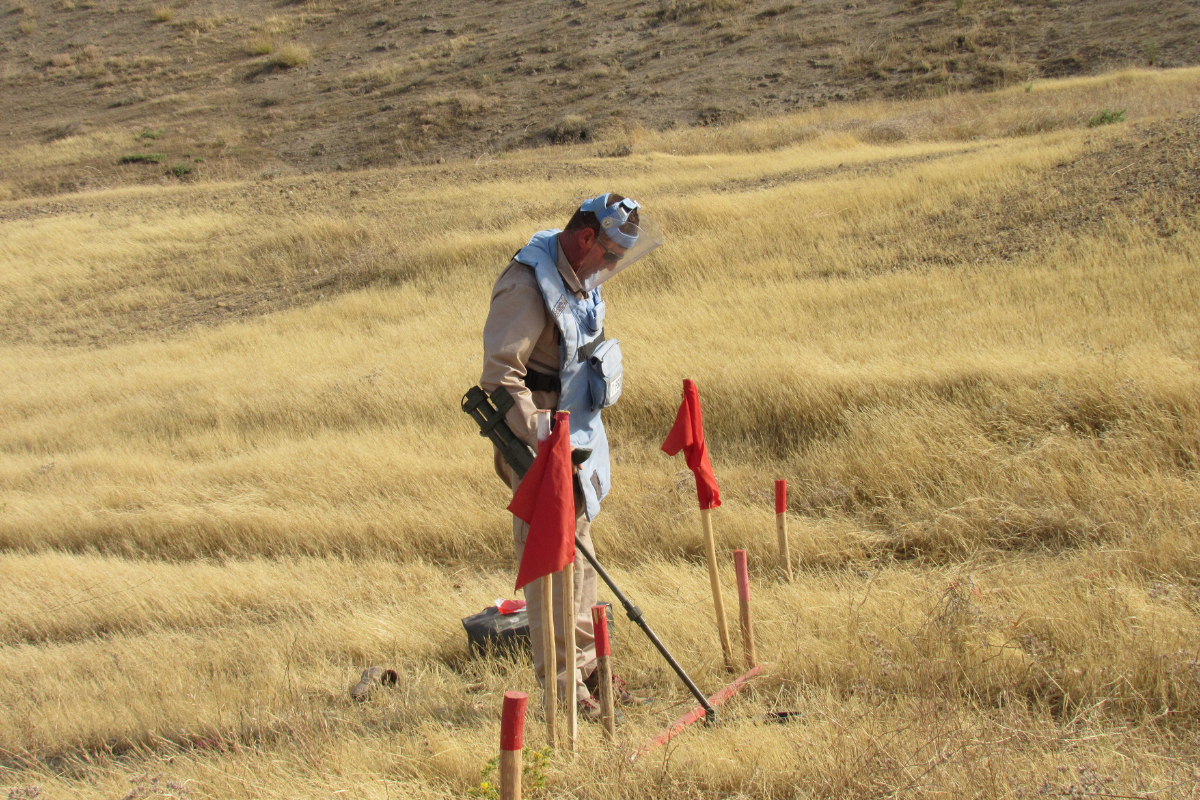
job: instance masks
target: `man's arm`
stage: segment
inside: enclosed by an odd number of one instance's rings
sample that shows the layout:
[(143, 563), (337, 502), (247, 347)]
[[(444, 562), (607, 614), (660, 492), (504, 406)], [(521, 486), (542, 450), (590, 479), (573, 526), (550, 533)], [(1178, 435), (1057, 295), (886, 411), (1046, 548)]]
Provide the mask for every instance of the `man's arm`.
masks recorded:
[(480, 386), (489, 393), (503, 385), (514, 398), (514, 407), (507, 412), (506, 420), (513, 433), (536, 449), (536, 408), (530, 391), (522, 381), (527, 371), (529, 358), (547, 325), (547, 316), (540, 290), (535, 286), (506, 282), (502, 276), (494, 292), (484, 330), (484, 358)]

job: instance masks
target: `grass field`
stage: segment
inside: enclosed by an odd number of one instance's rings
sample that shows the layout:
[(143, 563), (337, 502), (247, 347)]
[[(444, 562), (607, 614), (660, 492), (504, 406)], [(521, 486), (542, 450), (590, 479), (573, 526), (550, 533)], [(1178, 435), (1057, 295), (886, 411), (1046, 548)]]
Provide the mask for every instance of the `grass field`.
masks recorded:
[[(927, 101), (847, 105), (718, 128), (615, 134), (612, 140), (423, 167), (112, 190), (0, 203), (0, 707), (0, 783), (15, 797), (460, 797), (477, 788), (496, 745), (502, 691), (537, 691), (528, 661), (470, 659), (458, 620), (510, 592), (513, 573), (506, 492), (492, 472), (490, 450), (456, 406), (479, 375), (482, 325), (494, 275), (534, 230), (561, 225), (581, 198), (611, 189), (636, 197), (659, 219), (668, 243), (606, 288), (610, 334), (623, 340), (628, 386), (608, 419), (616, 485), (593, 531), (599, 554), (704, 689), (728, 682), (716, 641), (690, 473), (657, 450), (674, 417), (682, 377), (697, 380), (724, 504), (713, 516), (732, 597), (732, 548), (751, 551), (760, 657), (771, 665), (714, 731), (695, 730), (636, 763), (628, 755), (687, 707), (688, 697), (633, 626), (617, 622), (617, 671), (659, 702), (631, 712), (612, 749), (587, 728), (579, 758), (552, 757), (541, 796), (591, 798), (712, 797), (1200, 797), (1200, 233), (1200, 69), (1122, 73)], [(796, 582), (781, 582), (774, 556), (773, 479), (788, 478)], [(345, 691), (371, 663), (398, 668), (400, 685), (360, 706)], [(0, 152), (7, 167), (72, 157), (53, 144)], [(786, 726), (755, 719), (770, 709), (802, 712)], [(529, 742), (542, 743), (534, 711)]]

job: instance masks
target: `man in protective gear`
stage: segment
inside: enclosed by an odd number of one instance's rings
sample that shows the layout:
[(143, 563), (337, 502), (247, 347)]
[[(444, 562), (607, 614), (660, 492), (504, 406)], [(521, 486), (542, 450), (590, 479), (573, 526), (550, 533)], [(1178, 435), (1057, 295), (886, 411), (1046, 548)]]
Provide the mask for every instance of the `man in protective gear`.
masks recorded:
[[(603, 334), (605, 307), (601, 294), (601, 285), (663, 242), (656, 224), (639, 213), (639, 203), (610, 192), (584, 201), (563, 230), (551, 229), (539, 232), (515, 255), (496, 281), (484, 330), (484, 360), (480, 385), (488, 394), (503, 386), (515, 400), (505, 419), (514, 434), (537, 449), (537, 410), (570, 411), (571, 445), (578, 455), (588, 454), (578, 465), (575, 484), (576, 535), (591, 550), (590, 525), (610, 487), (611, 478), (607, 440), (600, 412), (618, 399), (624, 381), (619, 343)], [(553, 575), (554, 619), (559, 697), (571, 697), (591, 709), (589, 681), (595, 668), (596, 658), (590, 608), (596, 601), (597, 575), (584, 558), (576, 559), (575, 620), (576, 652), (571, 660), (580, 671), (570, 694), (564, 647), (561, 574)], [(535, 671), (540, 682), (545, 680), (541, 627), (541, 578), (525, 587)], [(496, 450), (494, 462), (497, 474), (514, 492), (520, 481)], [(512, 533), (519, 563), (530, 526), (514, 516)]]

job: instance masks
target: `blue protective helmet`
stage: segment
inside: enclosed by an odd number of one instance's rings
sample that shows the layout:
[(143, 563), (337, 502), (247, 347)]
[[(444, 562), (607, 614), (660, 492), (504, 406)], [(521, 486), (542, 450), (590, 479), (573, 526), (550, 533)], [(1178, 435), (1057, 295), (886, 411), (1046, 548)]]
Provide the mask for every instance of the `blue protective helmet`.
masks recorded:
[(606, 236), (623, 248), (633, 247), (638, 237), (637, 225), (628, 225), (630, 215), (641, 205), (631, 198), (625, 198), (609, 206), (608, 201), (612, 193), (606, 193), (585, 201), (580, 207), (580, 211), (589, 212), (595, 214)]
[(644, 214), (639, 213), (637, 222), (631, 221), (631, 216), (641, 206), (638, 202), (627, 197), (608, 206), (611, 193), (606, 193), (585, 201), (579, 206), (580, 211), (594, 213), (604, 234), (618, 249), (618, 259), (584, 275), (578, 276), (584, 289), (590, 291), (662, 244), (663, 236), (656, 223)]

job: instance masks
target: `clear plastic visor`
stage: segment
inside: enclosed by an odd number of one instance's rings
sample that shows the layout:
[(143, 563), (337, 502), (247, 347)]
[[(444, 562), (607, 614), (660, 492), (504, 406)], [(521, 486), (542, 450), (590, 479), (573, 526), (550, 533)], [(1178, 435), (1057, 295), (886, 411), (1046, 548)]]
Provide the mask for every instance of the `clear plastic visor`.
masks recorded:
[(597, 246), (605, 250), (605, 259), (601, 267), (581, 278), (582, 287), (586, 291), (590, 291), (611, 278), (662, 244), (663, 236), (657, 224), (651, 219), (642, 215), (638, 224), (627, 223), (619, 228), (623, 234), (637, 236), (634, 245), (624, 249), (603, 233), (598, 236)]

